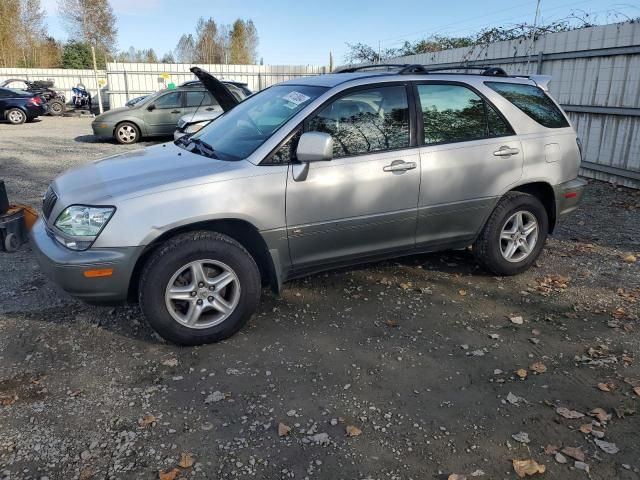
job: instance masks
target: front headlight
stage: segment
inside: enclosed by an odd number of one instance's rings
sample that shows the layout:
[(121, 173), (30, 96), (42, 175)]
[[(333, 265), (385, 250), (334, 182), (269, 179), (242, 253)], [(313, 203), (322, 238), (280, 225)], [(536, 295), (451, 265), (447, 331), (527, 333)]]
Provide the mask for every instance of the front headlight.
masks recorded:
[(71, 237), (81, 237), (68, 239), (64, 238), (57, 238), (69, 248), (80, 250), (88, 248), (95, 239), (114, 213), (115, 207), (99, 207), (80, 205), (74, 205), (67, 208), (60, 214), (55, 222), (55, 227), (65, 234)]
[(210, 119), (206, 121), (202, 121), (194, 123), (190, 125), (185, 129), (185, 133), (194, 133), (199, 131), (200, 130), (209, 123), (210, 123)]

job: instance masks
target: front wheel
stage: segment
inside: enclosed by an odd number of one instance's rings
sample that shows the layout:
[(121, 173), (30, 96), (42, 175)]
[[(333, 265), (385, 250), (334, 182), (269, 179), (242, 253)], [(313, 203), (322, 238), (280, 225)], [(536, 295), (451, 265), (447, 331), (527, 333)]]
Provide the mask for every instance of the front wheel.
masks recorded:
[(180, 345), (197, 345), (220, 341), (236, 333), (248, 320), (257, 308), (261, 291), (261, 284), (259, 270), (253, 258), (239, 243), (227, 236), (213, 232), (202, 231), (183, 234), (173, 238), (154, 252), (145, 265), (140, 281), (139, 298), (141, 308), (150, 325), (165, 339)]
[(7, 120), (12, 124), (16, 125), (25, 123), (27, 120), (27, 116), (24, 111), (18, 108), (13, 108), (8, 111), (6, 115)]
[(130, 122), (122, 122), (115, 127), (114, 136), (117, 142), (123, 144), (132, 144), (137, 142), (140, 138), (140, 131), (138, 127), (134, 124)]
[(508, 192), (499, 202), (473, 245), (474, 254), (478, 262), (487, 270), (498, 275), (515, 275), (526, 271), (535, 261), (542, 251), (548, 232), (549, 219), (546, 210), (538, 198), (529, 194), (518, 192)]

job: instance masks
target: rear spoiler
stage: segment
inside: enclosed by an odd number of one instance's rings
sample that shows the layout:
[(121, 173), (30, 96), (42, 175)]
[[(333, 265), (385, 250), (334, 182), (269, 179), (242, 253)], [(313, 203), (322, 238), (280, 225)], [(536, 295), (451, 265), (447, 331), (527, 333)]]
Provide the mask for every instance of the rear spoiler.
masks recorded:
[(549, 88), (548, 86), (550, 81), (552, 77), (549, 75), (530, 75), (526, 78), (528, 78), (534, 82), (537, 86), (546, 92), (549, 92)]

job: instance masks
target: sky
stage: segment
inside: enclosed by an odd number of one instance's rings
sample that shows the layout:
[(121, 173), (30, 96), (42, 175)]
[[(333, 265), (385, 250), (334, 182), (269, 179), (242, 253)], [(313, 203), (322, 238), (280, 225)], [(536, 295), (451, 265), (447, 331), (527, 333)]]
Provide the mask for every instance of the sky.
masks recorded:
[[(349, 0), (326, 0), (310, 2), (300, 0), (109, 0), (117, 17), (118, 39), (118, 50), (153, 48), (159, 56), (174, 49), (182, 33), (193, 33), (198, 17), (213, 17), (219, 24), (231, 24), (236, 18), (252, 19), (256, 26), (260, 40), (258, 53), (266, 65), (327, 65), (330, 50), (333, 54), (335, 66), (343, 63), (348, 49), (347, 43), (363, 43), (382, 48), (399, 47), (404, 40), (416, 40), (434, 34), (464, 36), (492, 26), (507, 26), (523, 22), (533, 23), (536, 9), (536, 0), (408, 0), (402, 1), (380, 0), (355, 1)], [(611, 12), (617, 12), (632, 17), (640, 17), (640, 2), (636, 0), (617, 1), (595, 0), (541, 0), (541, 21), (545, 23), (566, 17), (573, 12), (594, 14), (602, 24), (617, 20)], [(47, 14), (46, 23), (51, 34), (64, 41), (67, 37), (57, 13), (57, 0), (41, 0)]]

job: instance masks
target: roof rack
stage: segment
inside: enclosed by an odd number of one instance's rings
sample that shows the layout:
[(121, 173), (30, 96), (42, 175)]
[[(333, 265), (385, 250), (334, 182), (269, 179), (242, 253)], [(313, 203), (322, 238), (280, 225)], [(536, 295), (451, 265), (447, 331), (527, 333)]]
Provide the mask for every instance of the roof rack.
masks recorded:
[(445, 72), (449, 70), (480, 70), (482, 76), (501, 76), (505, 77), (509, 76), (504, 69), (499, 67), (483, 66), (474, 66), (462, 65), (446, 67), (440, 67), (430, 68), (426, 65), (416, 64), (370, 64), (361, 66), (349, 67), (333, 72), (336, 73), (353, 73), (359, 71), (384, 69), (388, 70), (397, 69), (397, 74), (426, 74), (440, 72)]

